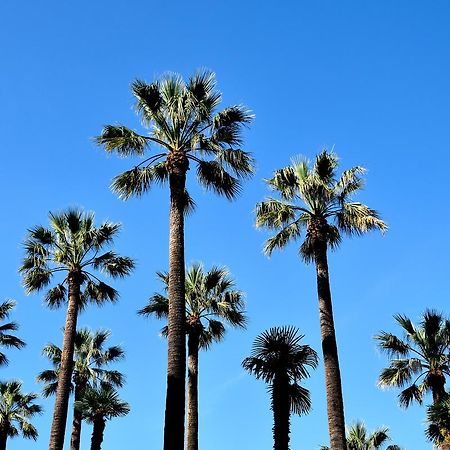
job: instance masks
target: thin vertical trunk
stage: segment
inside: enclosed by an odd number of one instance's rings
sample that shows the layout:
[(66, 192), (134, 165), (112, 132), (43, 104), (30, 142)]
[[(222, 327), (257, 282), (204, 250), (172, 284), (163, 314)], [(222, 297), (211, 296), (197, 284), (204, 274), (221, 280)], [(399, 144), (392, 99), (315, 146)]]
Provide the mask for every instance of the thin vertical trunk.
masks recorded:
[(170, 178), (170, 221), (169, 244), (169, 280), (168, 351), (167, 386), (164, 435), (164, 450), (183, 450), (184, 444), (185, 396), (186, 356), (185, 315), (185, 272), (184, 249), (184, 217), (186, 168), (180, 167), (180, 163), (179, 162), (171, 169)]
[(6, 432), (4, 430), (0, 430), (0, 450), (6, 450), (7, 437), (8, 437)]
[(323, 357), (324, 359), (327, 407), (329, 433), (331, 450), (346, 450), (345, 423), (341, 380), (335, 331), (332, 307), (332, 303), (329, 279), (327, 256), (327, 245), (325, 239), (320, 239), (315, 243), (314, 254), (316, 267), (318, 296)]
[(274, 423), (273, 428), (274, 450), (289, 450), (290, 432), (290, 412), (289, 389), (289, 381), (286, 376), (277, 374), (274, 379), (272, 386), (272, 407)]
[(432, 375), (429, 376), (429, 380), (432, 387), (433, 404), (437, 404), (441, 402), (444, 398), (446, 396), (445, 385), (445, 379), (444, 375), (440, 374), (435, 374), (434, 376)]
[(198, 450), (198, 366), (199, 344), (199, 338), (197, 334), (193, 333), (188, 336), (188, 375), (187, 398), (187, 420), (186, 443), (186, 450)]
[(101, 446), (103, 441), (105, 426), (106, 423), (104, 418), (103, 417), (99, 417), (94, 419), (93, 424), (93, 430), (91, 440), (91, 446), (90, 450), (101, 450)]
[[(74, 407), (71, 439), (70, 450), (80, 450), (80, 443), (82, 423), (82, 412)], [(74, 402), (80, 401), (82, 398), (82, 393), (85, 388), (85, 383), (81, 382), (77, 382), (75, 386), (74, 398)]]
[(68, 304), (64, 332), (63, 343), (56, 395), (51, 431), (50, 436), (49, 450), (63, 450), (65, 429), (67, 420), (68, 407), (71, 385), (71, 380), (75, 339), (77, 322), (78, 309), (80, 294), (80, 281), (78, 273), (72, 272), (68, 276), (69, 293), (68, 294)]

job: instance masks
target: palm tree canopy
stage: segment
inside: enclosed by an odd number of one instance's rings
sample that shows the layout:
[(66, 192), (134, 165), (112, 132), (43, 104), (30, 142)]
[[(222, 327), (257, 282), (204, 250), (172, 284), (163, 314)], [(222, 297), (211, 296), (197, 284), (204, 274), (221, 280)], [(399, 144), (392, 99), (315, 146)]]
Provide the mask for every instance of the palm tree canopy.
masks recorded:
[[(186, 333), (196, 333), (199, 337), (200, 348), (208, 348), (212, 342), (217, 342), (222, 339), (226, 331), (222, 320), (234, 327), (245, 327), (247, 319), (244, 310), (243, 294), (234, 288), (235, 284), (228, 270), (224, 267), (213, 267), (206, 272), (199, 262), (187, 268), (185, 282), (186, 316)], [(145, 316), (153, 315), (159, 318), (168, 318), (168, 299), (166, 295), (156, 293), (150, 298), (148, 304), (138, 313)], [(167, 293), (169, 279), (168, 272), (158, 273), (158, 278), (165, 284), (165, 293)], [(163, 334), (167, 334), (167, 327), (163, 327)]]
[(398, 397), (401, 405), (407, 407), (414, 401), (422, 403), (424, 394), (433, 390), (436, 377), (445, 377), (450, 375), (449, 353), (450, 349), (450, 321), (440, 313), (432, 310), (426, 310), (418, 325), (414, 325), (410, 319), (403, 315), (393, 316), (402, 329), (404, 336), (399, 337), (391, 333), (382, 331), (375, 338), (378, 342), (378, 347), (390, 357), (390, 366), (382, 370), (379, 379), (380, 386), (403, 388)]
[[(117, 387), (122, 387), (124, 383), (124, 375), (116, 370), (106, 369), (103, 367), (120, 360), (124, 357), (124, 350), (119, 346), (111, 346), (105, 349), (105, 344), (111, 335), (111, 332), (106, 330), (98, 330), (94, 332), (86, 328), (78, 329), (75, 339), (74, 357), (72, 378), (73, 384), (78, 383), (88, 383), (96, 385), (101, 384), (110, 384)], [(42, 371), (37, 377), (37, 381), (45, 384), (43, 391), (44, 396), (47, 397), (56, 393), (62, 351), (56, 344), (48, 344), (43, 348), (43, 353), (52, 363), (53, 369)]]
[(426, 431), (427, 438), (435, 444), (438, 445), (445, 443), (450, 444), (450, 399), (446, 398), (444, 401), (429, 406), (427, 410), (427, 419), (428, 425)]
[(135, 266), (132, 258), (120, 256), (111, 250), (105, 251), (105, 247), (112, 245), (115, 237), (121, 229), (121, 225), (106, 221), (96, 228), (94, 224), (94, 214), (74, 209), (70, 209), (59, 214), (49, 213), (50, 228), (37, 226), (29, 230), (24, 244), (25, 256), (20, 270), (26, 291), (30, 293), (44, 289), (51, 283), (53, 276), (60, 273), (65, 277), (57, 284), (48, 290), (45, 297), (46, 302), (50, 308), (58, 308), (67, 301), (67, 290), (66, 285), (69, 273), (77, 273), (82, 287), (82, 291), (79, 308), (84, 308), (89, 301), (101, 305), (108, 301), (115, 302), (118, 298), (118, 292), (113, 288), (99, 279), (92, 271), (101, 272), (114, 278), (123, 277), (129, 274)]
[[(132, 196), (139, 196), (148, 191), (154, 183), (163, 184), (167, 182), (171, 171), (175, 165), (182, 166), (183, 170), (188, 170), (190, 161), (196, 165), (197, 179), (206, 188), (232, 199), (240, 192), (240, 179), (253, 174), (253, 160), (250, 154), (241, 149), (242, 139), (242, 128), (251, 122), (253, 115), (242, 105), (233, 106), (217, 111), (222, 96), (216, 89), (215, 73), (207, 71), (200, 71), (185, 82), (180, 75), (170, 73), (149, 84), (139, 79), (132, 83), (132, 93), (136, 100), (135, 108), (147, 133), (141, 134), (122, 125), (106, 125), (100, 136), (96, 137), (96, 142), (110, 152), (114, 151), (120, 156), (135, 156), (143, 158), (135, 167), (119, 175), (113, 180), (112, 188), (121, 198), (126, 199)], [(186, 191), (186, 208), (193, 207), (193, 202)], [(151, 145), (156, 145), (159, 149), (153, 153)]]
[[(18, 330), (18, 324), (15, 322), (6, 322), (0, 325), (0, 347), (4, 347), (11, 348), (9, 347), (21, 348), (26, 345), (24, 341), (20, 339), (16, 336), (10, 333), (10, 332)], [(9, 318), (9, 315), (16, 305), (16, 302), (12, 300), (7, 300), (0, 304), (0, 321), (4, 321)], [(0, 365), (5, 365), (9, 363), (8, 359), (4, 353), (0, 351)]]
[(264, 249), (269, 256), (276, 248), (282, 248), (292, 241), (299, 239), (306, 228), (306, 234), (300, 249), (300, 253), (307, 262), (313, 261), (313, 245), (316, 239), (325, 239), (327, 245), (333, 249), (340, 245), (342, 233), (349, 235), (360, 235), (376, 228), (383, 232), (387, 230), (387, 226), (380, 218), (377, 212), (361, 203), (352, 201), (353, 195), (365, 185), (362, 176), (365, 172), (364, 168), (356, 166), (343, 172), (340, 177), (337, 177), (338, 157), (333, 153), (325, 150), (316, 156), (314, 163), (311, 168), (306, 159), (293, 159), (291, 165), (276, 171), (273, 177), (267, 181), (268, 186), (278, 194), (280, 199), (270, 197), (256, 205), (256, 225), (277, 232), (274, 236), (267, 240)]
[(85, 420), (90, 423), (94, 422), (97, 418), (109, 420), (113, 418), (127, 415), (130, 411), (130, 408), (128, 404), (120, 399), (116, 390), (110, 385), (103, 385), (96, 388), (90, 387), (84, 392), (82, 400), (75, 402), (75, 408), (81, 411)]
[(309, 346), (300, 344), (304, 336), (299, 334), (297, 328), (290, 326), (284, 326), (282, 327), (274, 327), (265, 331), (255, 339), (250, 357), (245, 358), (242, 364), (244, 368), (258, 379), (262, 379), (267, 383), (272, 384), (277, 375), (287, 376), (290, 384), (290, 390), (291, 412), (298, 414), (302, 414), (308, 412), (311, 405), (308, 390), (300, 386), (298, 382), (309, 377), (309, 372), (308, 368), (316, 368), (318, 363), (318, 357), (316, 352)]
[[(348, 450), (381, 450), (391, 439), (389, 435), (389, 429), (386, 427), (381, 427), (369, 434), (367, 429), (363, 422), (359, 421), (351, 425), (347, 430), (347, 446)], [(396, 445), (388, 445), (385, 450), (400, 450), (400, 447)], [(329, 447), (323, 446), (319, 450), (329, 450)]]
[(12, 381), (4, 382), (0, 381), (0, 427), (6, 432), (8, 437), (14, 437), (20, 434), (24, 437), (36, 440), (38, 435), (36, 428), (28, 421), (34, 416), (42, 413), (42, 407), (34, 402), (39, 396), (33, 393), (24, 393), (21, 391), (22, 387), (22, 383), (18, 381)]

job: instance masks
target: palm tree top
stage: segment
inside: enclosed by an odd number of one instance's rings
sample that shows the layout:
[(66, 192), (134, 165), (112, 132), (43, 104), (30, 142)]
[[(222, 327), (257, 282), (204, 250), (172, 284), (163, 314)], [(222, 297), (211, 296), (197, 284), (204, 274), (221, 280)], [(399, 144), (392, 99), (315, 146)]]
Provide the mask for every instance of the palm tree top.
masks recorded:
[(28, 234), (24, 243), (25, 254), (20, 271), (22, 275), (24, 287), (28, 293), (42, 290), (50, 284), (53, 276), (60, 273), (66, 277), (54, 287), (48, 290), (45, 299), (48, 305), (53, 308), (59, 307), (66, 301), (67, 295), (66, 283), (69, 276), (76, 274), (84, 289), (82, 294), (80, 307), (84, 307), (88, 301), (93, 301), (100, 305), (107, 301), (116, 301), (118, 297), (118, 292), (98, 278), (92, 271), (103, 273), (113, 278), (123, 277), (131, 273), (135, 265), (131, 258), (120, 256), (111, 250), (105, 251), (105, 247), (112, 245), (114, 240), (122, 225), (106, 221), (96, 228), (94, 224), (94, 212), (84, 212), (78, 209), (69, 209), (60, 213), (49, 213), (49, 219), (50, 227), (37, 226), (28, 230)]
[[(115, 151), (119, 156), (143, 156), (143, 160), (132, 169), (116, 177), (112, 184), (112, 189), (123, 199), (140, 195), (149, 190), (153, 183), (165, 184), (174, 167), (179, 167), (184, 171), (188, 169), (190, 161), (197, 166), (197, 179), (207, 189), (211, 189), (232, 200), (240, 191), (240, 179), (249, 176), (253, 173), (253, 159), (249, 153), (242, 150), (242, 128), (250, 123), (254, 117), (243, 105), (236, 105), (217, 111), (222, 98), (221, 93), (217, 91), (215, 73), (202, 69), (185, 81), (179, 74), (168, 73), (150, 84), (141, 80), (135, 80), (130, 87), (136, 100), (135, 109), (148, 133), (139, 133), (123, 125), (106, 125), (101, 134), (95, 138), (97, 143), (102, 146), (109, 152)], [(152, 144), (157, 146), (159, 150), (145, 154)], [(190, 197), (186, 194), (187, 205), (193, 205)]]
[(338, 157), (326, 149), (317, 155), (312, 165), (304, 158), (294, 158), (289, 166), (275, 171), (274, 176), (266, 181), (269, 187), (279, 195), (280, 199), (270, 197), (256, 205), (256, 227), (265, 227), (278, 233), (266, 242), (264, 250), (269, 255), (277, 248), (282, 248), (290, 242), (300, 238), (305, 228), (307, 233), (299, 251), (306, 261), (313, 261), (313, 242), (322, 235), (330, 248), (335, 248), (341, 243), (341, 234), (360, 235), (375, 229), (385, 233), (387, 226), (376, 211), (359, 202), (352, 201), (355, 193), (363, 188), (365, 169), (359, 165), (344, 171), (337, 177)]
[[(221, 341), (226, 331), (221, 319), (225, 320), (230, 326), (245, 328), (247, 320), (244, 310), (245, 306), (242, 292), (235, 289), (235, 283), (226, 267), (213, 266), (207, 272), (201, 263), (195, 263), (186, 269), (185, 286), (186, 316), (186, 333), (194, 332), (199, 334), (201, 348), (208, 348), (212, 342)], [(141, 309), (138, 313), (145, 316), (153, 315), (159, 319), (168, 317), (168, 309), (169, 301), (166, 295), (155, 293), (150, 299), (148, 305)], [(158, 272), (157, 277), (164, 283), (164, 290), (167, 294), (169, 279), (168, 272)], [(167, 334), (167, 327), (163, 327), (163, 335)]]
[[(24, 341), (10, 333), (10, 332), (18, 330), (19, 326), (16, 322), (7, 322), (0, 325), (0, 345), (8, 348), (13, 347), (18, 349), (22, 348), (26, 345)], [(15, 308), (16, 304), (15, 300), (6, 300), (0, 304), (0, 322), (8, 319), (12, 310)], [(0, 365), (7, 365), (9, 361), (5, 354), (2, 352), (0, 352)]]

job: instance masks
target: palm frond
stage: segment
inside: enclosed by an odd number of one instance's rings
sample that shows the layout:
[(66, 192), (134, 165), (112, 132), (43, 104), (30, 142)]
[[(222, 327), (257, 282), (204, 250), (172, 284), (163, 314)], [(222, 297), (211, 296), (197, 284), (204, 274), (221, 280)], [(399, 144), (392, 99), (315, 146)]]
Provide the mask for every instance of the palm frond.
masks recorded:
[(120, 156), (141, 155), (143, 154), (148, 144), (147, 138), (122, 125), (106, 125), (103, 129), (100, 135), (94, 138), (95, 142), (99, 145), (103, 146), (108, 152), (116, 151)]

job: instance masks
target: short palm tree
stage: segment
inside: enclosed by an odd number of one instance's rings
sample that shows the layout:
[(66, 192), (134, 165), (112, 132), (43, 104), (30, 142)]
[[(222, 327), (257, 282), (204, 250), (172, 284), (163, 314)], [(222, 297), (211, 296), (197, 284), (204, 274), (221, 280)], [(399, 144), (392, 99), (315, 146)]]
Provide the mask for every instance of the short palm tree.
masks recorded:
[(300, 342), (304, 336), (299, 334), (297, 328), (290, 326), (270, 328), (255, 338), (251, 356), (244, 359), (243, 364), (244, 369), (269, 384), (274, 424), (273, 428), (274, 450), (289, 450), (290, 420), (291, 413), (300, 415), (308, 413), (311, 407), (310, 395), (308, 390), (298, 383), (309, 376), (308, 368), (316, 368), (318, 361), (316, 352), (307, 345), (301, 345)]
[(150, 132), (140, 134), (122, 125), (106, 125), (96, 141), (109, 152), (115, 151), (120, 156), (132, 156), (143, 157), (151, 145), (156, 145), (159, 149), (147, 155), (131, 169), (117, 176), (112, 183), (112, 189), (123, 199), (144, 194), (155, 184), (168, 184), (170, 193), (169, 258), (169, 275), (171, 280), (168, 295), (170, 300), (169, 317), (167, 387), (164, 440), (164, 450), (184, 450), (185, 376), (186, 357), (185, 338), (185, 304), (184, 215), (194, 204), (186, 189), (186, 178), (191, 163), (196, 166), (197, 179), (205, 188), (231, 199), (236, 198), (241, 186), (240, 180), (252, 174), (254, 165), (251, 156), (240, 148), (242, 141), (241, 133), (242, 127), (250, 122), (253, 116), (242, 106), (233, 106), (217, 111), (222, 96), (216, 89), (215, 74), (205, 71), (196, 73), (185, 82), (179, 75), (169, 74), (150, 84), (137, 79), (132, 85), (132, 91), (136, 101), (136, 111), (141, 117), (142, 124)]
[[(351, 425), (347, 431), (347, 450), (380, 450), (384, 448), (386, 450), (400, 450), (400, 447), (396, 445), (389, 445), (385, 447), (386, 445), (391, 439), (389, 435), (389, 429), (386, 427), (382, 427), (369, 434), (363, 422), (359, 421), (352, 425)], [(331, 450), (326, 446), (322, 446), (319, 450)]]
[(384, 331), (375, 337), (381, 350), (387, 353), (390, 358), (390, 366), (382, 370), (379, 379), (379, 385), (387, 387), (397, 387), (402, 389), (399, 395), (400, 405), (406, 408), (415, 401), (422, 405), (424, 394), (431, 393), (435, 404), (443, 400), (447, 395), (445, 390), (446, 376), (450, 376), (450, 321), (441, 314), (427, 309), (418, 325), (414, 325), (410, 319), (403, 315), (393, 316), (402, 329), (404, 336), (400, 337)]
[(30, 229), (24, 245), (26, 254), (20, 269), (26, 291), (30, 293), (43, 290), (49, 285), (55, 275), (61, 275), (60, 282), (46, 292), (45, 300), (50, 308), (57, 308), (67, 303), (67, 309), (59, 374), (50, 439), (49, 450), (62, 450), (63, 445), (71, 383), (72, 365), (78, 313), (91, 302), (101, 305), (109, 301), (118, 301), (118, 292), (95, 275), (92, 271), (101, 271), (114, 278), (127, 276), (135, 265), (130, 258), (117, 255), (113, 250), (105, 251), (105, 247), (110, 246), (120, 229), (120, 225), (105, 221), (98, 228), (94, 224), (94, 215), (77, 210), (69, 210), (58, 214), (49, 213), (50, 228), (40, 226)]
[(90, 450), (101, 450), (101, 446), (103, 441), (106, 421), (118, 417), (122, 417), (128, 414), (130, 410), (129, 405), (120, 399), (117, 393), (111, 385), (106, 384), (95, 388), (89, 387), (84, 391), (82, 400), (75, 402), (75, 408), (81, 412), (83, 419), (89, 423), (93, 424), (93, 429)]
[(427, 419), (428, 425), (426, 431), (427, 438), (435, 444), (439, 448), (443, 450), (450, 450), (450, 398), (447, 398), (439, 402), (429, 406), (427, 410)]
[(279, 195), (280, 199), (268, 198), (256, 206), (256, 223), (258, 227), (265, 227), (277, 233), (265, 243), (265, 251), (269, 256), (274, 250), (284, 248), (289, 242), (300, 239), (305, 230), (305, 237), (300, 247), (300, 254), (307, 263), (315, 262), (316, 270), (322, 343), (325, 371), (328, 420), (331, 446), (332, 450), (345, 450), (345, 424), (341, 381), (329, 279), (327, 255), (328, 249), (335, 249), (340, 244), (343, 234), (351, 235), (360, 235), (374, 229), (385, 231), (387, 227), (375, 211), (361, 203), (352, 201), (352, 196), (364, 186), (362, 176), (364, 169), (358, 166), (345, 170), (339, 178), (335, 175), (338, 164), (337, 155), (325, 150), (316, 156), (314, 163), (311, 168), (306, 160), (293, 160), (291, 165), (276, 171), (273, 178), (267, 180), (268, 186)]
[[(234, 283), (227, 269), (222, 267), (213, 267), (206, 272), (201, 264), (194, 264), (187, 270), (185, 284), (186, 312), (186, 333), (188, 337), (188, 356), (187, 419), (186, 450), (198, 450), (198, 358), (200, 349), (208, 349), (213, 342), (218, 342), (222, 340), (226, 330), (223, 322), (235, 327), (245, 327), (246, 318), (243, 310), (244, 306), (241, 292), (234, 289)], [(156, 293), (150, 299), (148, 305), (138, 312), (146, 316), (153, 315), (159, 318), (168, 318), (169, 302), (166, 295)], [(165, 291), (168, 292), (169, 278), (168, 273), (157, 273), (165, 285)], [(163, 327), (163, 334), (167, 335), (167, 327)]]
[[(18, 349), (22, 348), (26, 345), (24, 341), (9, 332), (18, 330), (18, 325), (14, 322), (7, 322), (0, 325), (0, 347), (4, 347), (9, 348), (13, 347)], [(0, 320), (3, 321), (9, 318), (9, 315), (16, 305), (16, 301), (8, 300), (0, 304)], [(0, 352), (0, 365), (7, 365), (9, 361), (5, 354), (2, 352)]]
[[(111, 331), (99, 330), (93, 332), (85, 327), (76, 332), (74, 348), (74, 356), (72, 376), (72, 385), (71, 389), (74, 393), (74, 401), (80, 401), (84, 391), (88, 385), (103, 383), (108, 383), (116, 387), (123, 387), (124, 377), (119, 371), (106, 369), (105, 366), (118, 361), (124, 357), (124, 350), (119, 346), (112, 346), (105, 349), (105, 343), (111, 335)], [(56, 344), (48, 344), (43, 348), (43, 353), (52, 363), (53, 369), (43, 371), (37, 376), (37, 380), (45, 384), (43, 391), (45, 397), (56, 394), (62, 351)], [(79, 450), (82, 424), (81, 411), (74, 409), (70, 450)]]
[(15, 437), (20, 434), (25, 438), (36, 440), (38, 436), (38, 432), (29, 420), (42, 412), (42, 407), (34, 402), (39, 396), (33, 393), (24, 393), (21, 391), (22, 387), (22, 383), (18, 381), (14, 381), (4, 382), (0, 381), (0, 450), (6, 450), (7, 439), (10, 437)]

